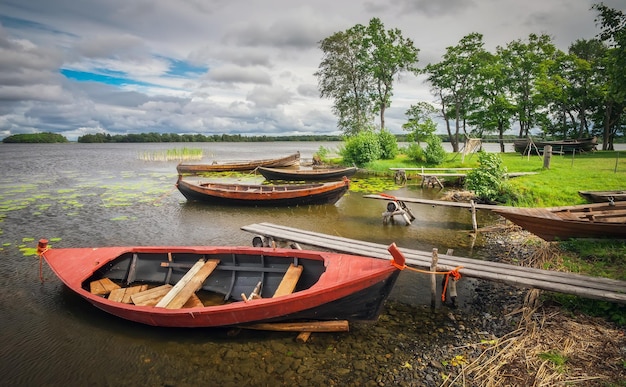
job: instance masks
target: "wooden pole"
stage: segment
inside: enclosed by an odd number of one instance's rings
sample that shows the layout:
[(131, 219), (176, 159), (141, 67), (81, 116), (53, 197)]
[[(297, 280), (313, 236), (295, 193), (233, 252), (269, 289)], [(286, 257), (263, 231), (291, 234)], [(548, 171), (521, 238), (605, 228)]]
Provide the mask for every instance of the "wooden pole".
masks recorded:
[(472, 199), (470, 202), (471, 209), (472, 219), (473, 232), (476, 233), (477, 231), (476, 209), (475, 203)]
[(436, 273), (438, 261), (438, 249), (433, 247), (432, 254), (432, 259), (430, 269), (431, 273), (431, 308), (433, 311), (436, 307), (437, 294)]
[(544, 159), (543, 168), (546, 169), (550, 169), (550, 162), (552, 154), (552, 146), (550, 145), (545, 145), (544, 148)]
[(329, 321), (294, 322), (288, 323), (260, 323), (240, 326), (240, 328), (255, 330), (282, 331), (297, 332), (345, 332), (349, 331), (349, 322), (346, 320), (331, 320)]

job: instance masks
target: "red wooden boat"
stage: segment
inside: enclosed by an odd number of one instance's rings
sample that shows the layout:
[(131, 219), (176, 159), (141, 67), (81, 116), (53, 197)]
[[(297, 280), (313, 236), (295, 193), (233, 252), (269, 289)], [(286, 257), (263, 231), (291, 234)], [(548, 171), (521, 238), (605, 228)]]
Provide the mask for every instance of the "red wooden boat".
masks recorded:
[(505, 208), (501, 207), (491, 210), (507, 219), (547, 241), (551, 241), (559, 239), (563, 240), (571, 238), (615, 238), (622, 239), (626, 238), (626, 200), (612, 203), (596, 203), (580, 205), (545, 208), (521, 208), (517, 207)]
[(109, 247), (91, 248), (48, 248), (46, 240), (41, 240), (38, 247), (39, 254), (68, 288), (98, 308), (119, 317), (148, 325), (167, 327), (218, 327), (273, 322), (327, 321), (334, 320), (361, 321), (376, 320), (404, 262), (404, 258), (393, 243), (389, 248), (393, 258), (392, 262), (375, 258), (317, 251), (260, 247), (206, 246)]
[(199, 164), (179, 163), (177, 166), (177, 170), (179, 174), (194, 174), (210, 172), (246, 171), (251, 171), (260, 166), (275, 167), (287, 167), (299, 165), (300, 161), (300, 152), (295, 152), (297, 153), (282, 157), (270, 159), (265, 159), (235, 162), (204, 164)]
[(341, 181), (322, 183), (270, 185), (254, 184), (204, 183), (193, 183), (183, 179), (180, 174), (176, 186), (183, 195), (190, 201), (199, 201), (213, 204), (257, 206), (292, 206), (318, 204), (334, 204), (348, 191), (350, 181), (346, 177)]

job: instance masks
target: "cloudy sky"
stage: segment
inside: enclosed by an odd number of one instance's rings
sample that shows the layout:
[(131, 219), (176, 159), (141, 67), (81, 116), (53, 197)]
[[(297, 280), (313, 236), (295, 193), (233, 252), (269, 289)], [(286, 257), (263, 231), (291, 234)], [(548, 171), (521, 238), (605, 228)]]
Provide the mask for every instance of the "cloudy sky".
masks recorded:
[[(62, 134), (71, 140), (88, 133), (124, 134), (141, 132), (263, 135), (338, 134), (330, 100), (320, 99), (314, 74), (321, 60), (320, 40), (358, 24), (367, 25), (372, 17), (380, 18), (386, 29), (397, 28), (419, 48), (419, 67), (439, 61), (447, 46), (456, 45), (463, 36), (473, 32), (482, 33), (489, 51), (515, 40), (526, 40), (530, 33), (547, 33), (564, 52), (576, 39), (592, 39), (598, 31), (591, 6), (596, 0), (309, 0), (1, 0), (0, 5), (0, 139), (12, 134), (48, 131)], [(413, 102), (434, 101), (424, 80), (407, 74), (395, 84), (392, 105), (386, 116), (387, 126), (393, 133), (401, 133), (406, 110)], [(607, 0), (603, 3), (614, 9), (626, 9), (624, 0)]]

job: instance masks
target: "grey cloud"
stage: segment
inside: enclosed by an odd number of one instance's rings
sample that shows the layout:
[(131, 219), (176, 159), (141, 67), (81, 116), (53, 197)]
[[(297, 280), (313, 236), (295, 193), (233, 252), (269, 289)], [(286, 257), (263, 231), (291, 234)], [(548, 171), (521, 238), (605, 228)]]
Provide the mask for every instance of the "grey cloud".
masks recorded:
[(227, 65), (211, 69), (208, 74), (208, 78), (214, 81), (228, 83), (241, 83), (264, 84), (268, 85), (271, 84), (271, 78), (268, 73), (259, 69), (238, 67), (240, 66)]
[(247, 100), (252, 101), (256, 107), (265, 108), (274, 108), (278, 106), (290, 103), (294, 94), (280, 87), (276, 88), (265, 87), (259, 86), (261, 87), (256, 87), (248, 93)]

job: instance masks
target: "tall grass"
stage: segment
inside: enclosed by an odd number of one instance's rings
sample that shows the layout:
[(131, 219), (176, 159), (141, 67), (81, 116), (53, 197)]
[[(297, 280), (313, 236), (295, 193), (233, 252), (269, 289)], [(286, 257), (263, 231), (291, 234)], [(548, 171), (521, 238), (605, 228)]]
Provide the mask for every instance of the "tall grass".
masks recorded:
[(181, 149), (173, 149), (154, 151), (146, 151), (139, 154), (138, 158), (145, 161), (178, 161), (201, 160), (203, 156), (203, 152), (202, 149), (194, 148), (187, 148), (185, 147)]

